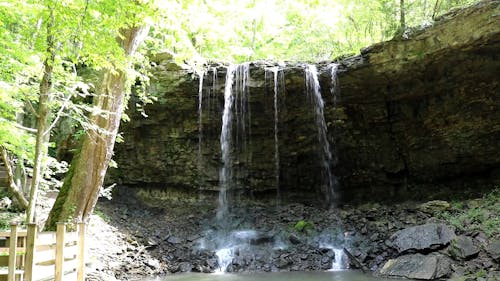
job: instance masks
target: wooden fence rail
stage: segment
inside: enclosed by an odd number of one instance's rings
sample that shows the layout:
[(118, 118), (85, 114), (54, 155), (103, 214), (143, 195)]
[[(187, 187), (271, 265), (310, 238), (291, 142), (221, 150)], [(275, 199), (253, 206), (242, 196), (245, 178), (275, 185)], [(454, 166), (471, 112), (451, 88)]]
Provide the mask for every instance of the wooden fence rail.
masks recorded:
[(37, 232), (37, 224), (28, 224), (27, 230), (19, 230), (17, 224), (12, 224), (10, 232), (0, 232), (0, 280), (15, 281), (36, 281), (53, 280), (57, 281), (68, 280), (84, 281), (85, 277), (85, 223), (79, 223), (76, 232), (67, 232), (67, 224), (63, 223), (58, 223), (56, 232)]

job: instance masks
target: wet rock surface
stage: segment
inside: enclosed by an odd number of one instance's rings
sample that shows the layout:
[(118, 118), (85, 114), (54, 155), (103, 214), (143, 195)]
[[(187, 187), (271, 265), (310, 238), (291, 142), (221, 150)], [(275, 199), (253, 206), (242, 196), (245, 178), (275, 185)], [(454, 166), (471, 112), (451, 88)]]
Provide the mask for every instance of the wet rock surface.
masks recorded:
[[(255, 202), (237, 202), (239, 207), (231, 210), (231, 228), (237, 230), (231, 235), (239, 237), (239, 246), (234, 248), (226, 272), (262, 272), (330, 270), (336, 257), (332, 248), (345, 248), (357, 261), (345, 259), (344, 267), (356, 268), (360, 265), (379, 275), (429, 279), (468, 275), (484, 270), (486, 276), (495, 276), (500, 269), (493, 257), (496, 240), (487, 238), (477, 233), (470, 234), (458, 233), (459, 240), (473, 241), (479, 252), (464, 259), (450, 253), (454, 239), (448, 247), (437, 249), (431, 248), (420, 253), (401, 254), (391, 241), (395, 233), (421, 226), (443, 229), (443, 223), (431, 215), (418, 209), (419, 204), (409, 203), (388, 206), (374, 203), (357, 206), (344, 206), (338, 209), (326, 210), (320, 207), (297, 203)], [(98, 268), (93, 268), (91, 272), (111, 275), (120, 280), (134, 279), (138, 276), (148, 276), (186, 272), (199, 272), (208, 273), (220, 271), (221, 264), (216, 254), (214, 234), (219, 232), (216, 220), (216, 200), (185, 201), (148, 199), (146, 204), (137, 189), (120, 188), (113, 200), (100, 202), (99, 209), (110, 225), (114, 226), (114, 237), (119, 236), (118, 241), (106, 241), (114, 247), (97, 245), (91, 252), (105, 251), (95, 257)], [(298, 231), (297, 222), (307, 222), (307, 226)]]

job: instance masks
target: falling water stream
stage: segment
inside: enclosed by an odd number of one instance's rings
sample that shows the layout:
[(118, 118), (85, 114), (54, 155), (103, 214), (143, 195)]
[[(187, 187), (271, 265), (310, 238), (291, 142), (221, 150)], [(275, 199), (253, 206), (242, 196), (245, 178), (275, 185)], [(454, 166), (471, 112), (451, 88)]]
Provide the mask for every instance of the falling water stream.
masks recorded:
[[(203, 133), (203, 128), (202, 124), (203, 118), (203, 87), (204, 73), (205, 72), (202, 71), (198, 72), (199, 81), (198, 96), (198, 170), (200, 174), (203, 168), (203, 157), (202, 153)], [(200, 191), (201, 189), (201, 178), (200, 180)]]
[(237, 68), (234, 64), (227, 67), (226, 82), (224, 92), (224, 108), (222, 118), (222, 126), (220, 138), (221, 153), (222, 167), (219, 174), (219, 183), (220, 187), (219, 192), (217, 214), (217, 220), (223, 223), (227, 216), (228, 209), (227, 190), (231, 187), (232, 173), (231, 152), (232, 134), (231, 136), (232, 122), (232, 111), (234, 98), (232, 93), (234, 74)]
[[(274, 117), (274, 155), (275, 183), (277, 195), (277, 200), (279, 203), (281, 197), (280, 190), (280, 173), (279, 138), (279, 134), (278, 130), (279, 124), (278, 91), (279, 86), (278, 75), (280, 71), (280, 69), (278, 66), (266, 69), (273, 73), (273, 95)], [(266, 72), (266, 78), (267, 76), (267, 71)]]
[(318, 78), (318, 72), (315, 65), (306, 65), (305, 69), (306, 77), (306, 91), (314, 109), (315, 120), (319, 134), (317, 135), (321, 151), (319, 155), (320, 160), (323, 171), (323, 177), (326, 181), (322, 186), (322, 192), (329, 204), (333, 204), (335, 192), (336, 180), (331, 170), (332, 158), (333, 160), (329, 142), (327, 136), (327, 128), (324, 115), (324, 102), (321, 95), (320, 86)]

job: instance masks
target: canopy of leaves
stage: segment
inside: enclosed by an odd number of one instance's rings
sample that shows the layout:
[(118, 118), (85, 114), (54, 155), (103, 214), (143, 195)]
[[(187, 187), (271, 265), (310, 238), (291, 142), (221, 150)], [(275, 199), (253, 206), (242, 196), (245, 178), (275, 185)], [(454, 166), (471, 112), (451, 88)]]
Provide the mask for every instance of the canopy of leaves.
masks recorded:
[[(399, 32), (401, 4), (401, 0), (242, 0), (238, 1), (224, 0), (192, 0), (188, 1), (165, 1), (166, 9), (160, 22), (155, 26), (148, 47), (153, 50), (169, 50), (183, 60), (191, 60), (195, 62), (202, 62), (206, 60), (218, 60), (236, 62), (261, 59), (307, 61), (329, 60), (338, 56), (353, 53), (358, 53), (360, 49), (374, 43), (389, 39)], [(426, 26), (432, 24), (433, 18), (453, 8), (472, 4), (478, 0), (405, 0), (403, 9), (406, 15), (406, 26)]]
[(54, 18), (54, 23), (50, 30), (55, 46), (55, 58), (51, 92), (53, 102), (49, 105), (53, 112), (76, 118), (80, 123), (85, 123), (88, 112), (93, 110), (88, 104), (75, 102), (83, 99), (88, 96), (92, 85), (83, 83), (80, 69), (124, 68), (125, 61), (123, 52), (116, 39), (121, 29), (145, 20), (154, 15), (152, 8), (154, 3), (146, 1), (101, 1), (79, 0), (31, 0), (25, 1), (8, 0), (0, 2), (0, 118), (0, 144), (21, 157), (30, 159), (27, 154), (33, 143), (31, 135), (19, 127), (35, 127), (33, 116), (37, 107), (40, 80), (43, 75), (43, 62), (49, 54), (47, 42), (47, 25), (51, 14)]

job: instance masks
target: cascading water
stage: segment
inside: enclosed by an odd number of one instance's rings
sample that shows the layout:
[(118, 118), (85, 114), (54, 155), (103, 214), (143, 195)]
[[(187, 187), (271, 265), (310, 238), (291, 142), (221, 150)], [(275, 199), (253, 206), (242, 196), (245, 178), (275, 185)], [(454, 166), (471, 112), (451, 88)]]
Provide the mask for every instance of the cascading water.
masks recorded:
[[(198, 98), (198, 170), (200, 174), (203, 168), (202, 148), (203, 136), (203, 128), (202, 124), (203, 116), (203, 87), (204, 73), (205, 72), (202, 71), (198, 72), (199, 81)], [(201, 178), (200, 180), (200, 190), (201, 188)]]
[[(279, 137), (278, 130), (279, 120), (278, 97), (278, 74), (281, 68), (277, 67), (274, 67), (266, 69), (273, 73), (273, 95), (274, 117), (274, 157), (275, 179), (275, 183), (277, 195), (277, 200), (279, 201), (281, 196), (280, 191), (280, 170), (279, 147)], [(267, 76), (267, 71), (266, 74)]]
[(339, 92), (338, 85), (339, 87), (338, 74), (339, 64), (335, 63), (333, 63), (329, 65), (328, 68), (330, 68), (331, 84), (331, 90), (330, 90), (333, 97), (333, 104), (335, 108), (339, 99)]
[[(339, 64), (335, 63), (333, 63), (328, 66), (330, 69), (331, 83), (331, 87), (330, 91), (332, 95), (333, 99), (333, 107), (335, 113), (337, 109), (337, 104), (340, 98), (339, 84), (338, 77)], [(334, 149), (332, 155), (332, 165), (337, 165), (338, 159), (338, 157)], [(332, 140), (333, 148), (335, 148), (336, 144), (335, 139)], [(334, 200), (338, 200), (340, 198), (336, 197), (338, 198), (334, 198)], [(335, 128), (334, 130), (334, 136), (335, 134)], [(335, 115), (334, 118), (335, 120)]]
[[(219, 174), (219, 183), (220, 187), (217, 217), (220, 221), (224, 220), (228, 210), (229, 206), (227, 195), (227, 190), (235, 186), (232, 158), (231, 152), (237, 148), (241, 150), (245, 150), (250, 140), (250, 122), (251, 122), (248, 98), (249, 63), (237, 65), (231, 65), (227, 68), (226, 81), (224, 92), (224, 108), (222, 118), (222, 126), (220, 138), (222, 167)], [(233, 119), (236, 121), (235, 127), (237, 131), (233, 134)], [(240, 153), (237, 153), (238, 162), (241, 162)], [(234, 114), (235, 118), (233, 118), (233, 108), (234, 108)], [(233, 143), (233, 135), (236, 137)]]
[[(279, 236), (269, 238), (266, 233), (262, 233), (251, 230), (253, 224), (245, 225), (251, 229), (240, 229), (244, 226), (236, 219), (238, 210), (235, 205), (234, 189), (241, 187), (239, 180), (238, 169), (244, 168), (251, 160), (247, 150), (251, 143), (251, 119), (249, 97), (249, 63), (238, 65), (232, 65), (227, 68), (226, 79), (224, 90), (224, 109), (222, 115), (222, 124), (220, 142), (222, 165), (219, 172), (219, 183), (220, 187), (215, 229), (208, 234), (203, 244), (215, 251), (218, 261), (219, 269), (221, 273), (234, 270), (238, 263), (233, 264), (233, 260), (241, 261), (243, 254), (246, 260), (256, 258), (251, 255), (266, 253), (271, 257), (274, 250), (288, 248), (286, 235), (283, 239)], [(305, 68), (307, 95), (314, 109), (314, 119), (318, 130), (317, 137), (321, 148), (320, 155), (320, 162), (324, 181), (322, 191), (330, 204), (334, 199), (334, 189), (336, 181), (331, 171), (330, 167), (334, 161), (327, 135), (327, 128), (324, 115), (324, 103), (320, 90), (317, 70), (315, 66), (310, 65)], [(279, 75), (284, 75), (278, 66), (266, 70), (273, 74), (274, 145), (274, 163), (276, 189), (279, 197), (280, 154), (279, 147)], [(332, 270), (346, 269), (342, 251), (333, 246), (329, 247), (336, 254), (332, 264)], [(336, 78), (336, 71), (332, 71), (332, 79)], [(216, 72), (214, 71), (214, 82), (215, 83)], [(336, 85), (336, 81), (332, 81), (332, 85)], [(337, 245), (341, 243), (331, 243)]]
[(334, 260), (332, 264), (332, 268), (331, 271), (337, 271), (346, 269), (346, 267), (344, 264), (344, 258), (345, 254), (343, 249), (338, 249), (334, 248), (332, 249), (334, 252)]
[[(220, 139), (222, 159), (223, 164), (219, 176), (220, 187), (217, 214), (217, 220), (221, 229), (217, 235), (217, 249), (216, 253), (221, 273), (225, 272), (233, 258), (233, 253), (238, 244), (231, 236), (230, 227), (231, 223), (228, 215), (230, 203), (228, 197), (228, 190), (232, 188), (235, 184), (231, 151), (232, 152), (235, 146), (241, 149), (246, 149), (250, 138), (250, 125), (251, 121), (248, 98), (249, 63), (237, 65), (231, 65), (227, 68), (226, 81), (224, 92), (224, 107), (222, 119), (222, 127)], [(233, 144), (233, 107), (235, 112), (236, 118), (234, 118), (236, 130), (235, 134), (235, 141)], [(239, 155), (242, 153), (238, 153), (238, 162), (240, 162)]]
[(219, 174), (219, 183), (220, 187), (218, 200), (217, 219), (219, 222), (224, 222), (227, 216), (228, 208), (227, 191), (231, 184), (232, 176), (231, 149), (232, 137), (231, 133), (232, 125), (232, 121), (233, 95), (232, 91), (234, 75), (237, 68), (234, 64), (227, 67), (226, 82), (224, 92), (224, 108), (222, 118), (222, 126), (220, 138), (221, 153), (222, 167)]
[(321, 188), (322, 192), (326, 198), (326, 202), (330, 205), (334, 203), (336, 180), (331, 170), (330, 166), (332, 162), (332, 155), (329, 142), (327, 136), (327, 128), (324, 115), (324, 102), (321, 95), (317, 69), (315, 65), (306, 65), (305, 69), (306, 79), (306, 91), (314, 108), (315, 121), (318, 129), (318, 140), (321, 147), (320, 159), (323, 172), (322, 170), (323, 177), (326, 181)]

